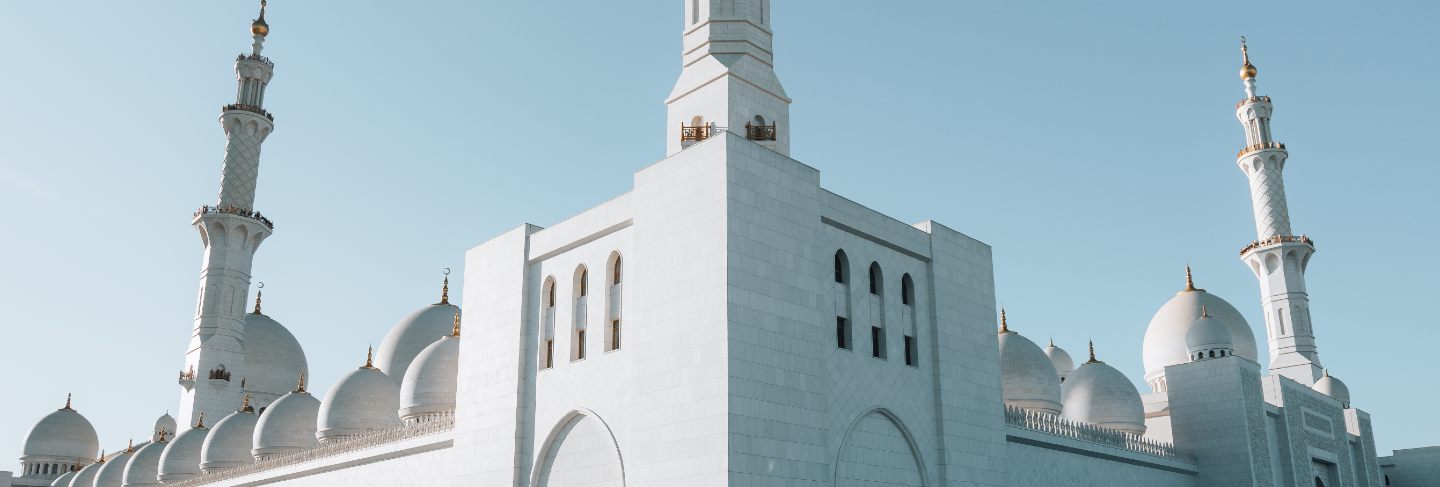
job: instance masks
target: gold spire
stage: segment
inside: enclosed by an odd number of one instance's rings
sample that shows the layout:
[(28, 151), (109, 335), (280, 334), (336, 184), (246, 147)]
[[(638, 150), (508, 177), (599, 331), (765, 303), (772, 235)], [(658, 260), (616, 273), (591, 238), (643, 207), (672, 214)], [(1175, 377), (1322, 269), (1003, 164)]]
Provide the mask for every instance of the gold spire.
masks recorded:
[(1089, 341), (1089, 360), (1085, 363), (1095, 363), (1100, 362), (1096, 358), (1095, 354), (1094, 343), (1093, 345), (1093, 339)]
[(457, 311), (454, 316), (453, 326), (452, 333), (452, 337), (460, 337), (461, 323), (460, 313)]
[(157, 433), (157, 437), (156, 442), (165, 442), (166, 440), (167, 432), (164, 426), (161, 426)]
[(298, 380), (297, 389), (293, 392), (298, 393), (306, 393), (305, 384), (305, 377), (304, 373), (301, 373)]
[(443, 282), (442, 289), (442, 294), (440, 302), (436, 305), (449, 305), (448, 296), (448, 276), (451, 272), (450, 268), (446, 267), (443, 272), (445, 277)]
[(1242, 80), (1255, 78), (1257, 74), (1257, 69), (1250, 62), (1248, 55), (1248, 48), (1245, 37), (1241, 35), (1242, 55), (1243, 65), (1240, 71), (1240, 76)]
[(239, 410), (240, 412), (253, 413), (254, 411), (253, 407), (250, 404), (251, 395), (247, 393), (242, 397), (242, 408)]
[(205, 429), (204, 422), (204, 411), (200, 411), (197, 421), (193, 428), (198, 429)]
[(268, 35), (269, 27), (265, 20), (264, 16), (266, 7), (266, 0), (260, 0), (260, 12), (259, 16), (252, 24), (251, 31), (253, 35), (264, 37)]
[(102, 464), (106, 462), (105, 458), (106, 454), (104, 450), (101, 450), (100, 454), (95, 463), (100, 464)]
[(67, 393), (67, 397), (65, 405), (62, 409), (63, 410), (73, 410), (71, 406), (72, 393)]
[(1052, 348), (1055, 347), (1054, 341), (1053, 340), (1053, 336), (1051, 337), (1049, 337), (1049, 344), (1048, 346)]
[(135, 451), (134, 445), (133, 442), (133, 438), (128, 441), (127, 447), (125, 451), (127, 453), (134, 453)]
[(376, 368), (373, 365), (373, 346), (367, 347), (367, 355), (366, 362), (363, 368), (370, 369)]
[(1009, 332), (1005, 311), (1003, 307), (1001, 310), (1001, 327), (999, 333), (1003, 334)]
[(1196, 291), (1203, 292), (1206, 290), (1199, 288), (1195, 287), (1192, 273), (1191, 268), (1187, 263), (1185, 274), (1186, 272), (1186, 287), (1180, 292), (1192, 292)]
[(261, 309), (261, 301), (262, 301), (264, 282), (259, 282), (257, 288), (257, 292), (254, 309), (252, 314), (258, 315), (262, 314)]

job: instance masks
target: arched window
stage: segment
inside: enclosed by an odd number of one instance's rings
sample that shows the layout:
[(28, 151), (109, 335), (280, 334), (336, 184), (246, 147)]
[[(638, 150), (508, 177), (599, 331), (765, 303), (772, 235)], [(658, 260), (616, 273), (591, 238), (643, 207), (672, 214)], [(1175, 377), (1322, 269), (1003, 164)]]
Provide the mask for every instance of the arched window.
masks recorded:
[(885, 324), (885, 316), (883, 294), (883, 274), (878, 262), (872, 262), (869, 271), (869, 276), (871, 335), (872, 357), (885, 359), (887, 355)]
[(914, 305), (914, 286), (913, 281), (908, 273), (903, 275), (901, 283), (902, 285), (901, 292), (902, 290), (902, 305)]
[(540, 369), (548, 369), (554, 366), (554, 337), (556, 302), (555, 278), (549, 275), (544, 281), (542, 292), (543, 305), (541, 312), (541, 347), (539, 361)]
[(609, 258), (607, 276), (609, 276), (607, 286), (608, 294), (605, 333), (605, 343), (604, 350), (608, 352), (618, 350), (621, 345), (622, 297), (623, 293), (622, 274), (622, 258), (618, 252), (612, 252)]
[(573, 310), (573, 320), (571, 338), (571, 361), (581, 360), (586, 357), (586, 342), (588, 323), (588, 269), (582, 264), (575, 270), (575, 282), (573, 287), (575, 291)]
[(918, 352), (916, 340), (917, 334), (917, 326), (915, 312), (915, 297), (914, 282), (910, 275), (907, 273), (902, 275), (901, 284), (902, 312), (902, 326), (904, 330), (903, 343), (905, 364), (911, 366), (918, 366)]
[(869, 292), (873, 295), (880, 295), (881, 293), (883, 283), (880, 266), (877, 262), (872, 262), (869, 271)]
[(837, 348), (845, 350), (853, 350), (853, 344), (850, 320), (851, 312), (850, 293), (849, 284), (850, 280), (849, 273), (848, 258), (844, 250), (837, 250), (833, 258), (834, 286), (833, 296), (836, 316), (835, 329)]

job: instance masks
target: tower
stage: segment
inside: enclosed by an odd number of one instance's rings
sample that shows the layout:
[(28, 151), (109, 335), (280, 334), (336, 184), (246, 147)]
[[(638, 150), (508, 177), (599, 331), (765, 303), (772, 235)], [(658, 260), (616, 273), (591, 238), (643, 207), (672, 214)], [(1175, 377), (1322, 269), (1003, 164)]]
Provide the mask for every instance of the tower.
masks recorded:
[(238, 85), (235, 103), (223, 106), (219, 120), (227, 138), (218, 201), (214, 206), (205, 205), (194, 213), (192, 224), (200, 234), (204, 250), (194, 325), (186, 356), (186, 367), (179, 380), (183, 388), (179, 418), (180, 424), (191, 424), (204, 410), (217, 415), (232, 408), (241, 398), (245, 364), (244, 342), (245, 304), (251, 277), (252, 259), (261, 242), (273, 232), (273, 224), (253, 208), (261, 145), (273, 128), (273, 116), (262, 108), (265, 89), (273, 73), (273, 63), (260, 54), (269, 29), (264, 17), (266, 3), (262, 0), (260, 15), (252, 24), (252, 53), (239, 55), (235, 63)]
[(770, 0), (686, 0), (683, 36), (682, 72), (667, 100), (667, 155), (672, 155), (690, 145), (728, 130), (788, 157), (790, 137), (788, 126), (790, 101), (773, 70), (773, 34), (770, 23)]
[(1236, 115), (1245, 130), (1246, 146), (1237, 154), (1237, 164), (1249, 180), (1257, 235), (1257, 239), (1240, 251), (1241, 260), (1249, 266), (1259, 281), (1267, 331), (1271, 372), (1285, 376), (1308, 386), (1320, 377), (1321, 369), (1310, 317), (1304, 274), (1315, 248), (1312, 240), (1305, 236), (1292, 234), (1282, 175), (1288, 155), (1285, 145), (1274, 140), (1269, 126), (1273, 108), (1270, 97), (1256, 94), (1256, 69), (1248, 60), (1248, 50), (1242, 37), (1243, 66), (1239, 74), (1245, 84), (1246, 98), (1237, 104)]

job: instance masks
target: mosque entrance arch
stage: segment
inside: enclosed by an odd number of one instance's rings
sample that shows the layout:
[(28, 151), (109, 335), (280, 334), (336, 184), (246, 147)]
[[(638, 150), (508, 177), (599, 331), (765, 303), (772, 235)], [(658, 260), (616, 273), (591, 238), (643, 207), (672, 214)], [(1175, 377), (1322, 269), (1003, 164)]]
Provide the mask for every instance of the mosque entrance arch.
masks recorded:
[(861, 416), (851, 427), (845, 436), (835, 462), (834, 483), (835, 487), (922, 487), (926, 485), (923, 463), (912, 437), (900, 421), (886, 409), (875, 409)]
[(608, 425), (590, 410), (572, 412), (559, 422), (545, 441), (532, 483), (533, 487), (621, 487), (625, 486), (623, 465), (618, 445)]

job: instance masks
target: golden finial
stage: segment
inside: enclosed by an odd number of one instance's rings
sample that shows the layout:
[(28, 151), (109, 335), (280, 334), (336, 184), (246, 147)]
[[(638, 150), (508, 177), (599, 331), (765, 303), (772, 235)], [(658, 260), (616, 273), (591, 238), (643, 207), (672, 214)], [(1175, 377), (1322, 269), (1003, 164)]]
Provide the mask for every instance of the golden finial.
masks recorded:
[(166, 442), (167, 431), (164, 426), (161, 426), (157, 433), (157, 437), (156, 442)]
[(1242, 80), (1255, 78), (1257, 74), (1257, 69), (1250, 62), (1248, 55), (1248, 48), (1245, 36), (1241, 36), (1243, 66), (1239, 73)]
[(253, 407), (250, 404), (251, 395), (247, 393), (242, 397), (242, 407), (239, 412), (253, 413), (254, 411)]
[(106, 462), (105, 458), (106, 454), (104, 450), (101, 450), (100, 454), (95, 463), (98, 464), (102, 464)]
[(298, 380), (297, 389), (293, 392), (298, 393), (306, 393), (305, 386), (305, 374), (301, 373)]
[(267, 2), (264, 0), (260, 0), (260, 12), (259, 16), (252, 24), (251, 31), (253, 35), (264, 37), (268, 35), (269, 27), (265, 20), (264, 16)]
[(366, 362), (363, 368), (371, 369), (375, 368), (373, 365), (373, 346), (369, 346), (367, 349), (367, 355)]
[(1202, 306), (1202, 312), (1200, 318), (1209, 318), (1207, 306), (1203, 305)]
[(1089, 360), (1085, 363), (1095, 363), (1100, 362), (1096, 358), (1094, 346), (1093, 339), (1089, 341)]
[(258, 315), (262, 314), (261, 309), (261, 304), (262, 300), (264, 283), (259, 281), (257, 288), (257, 292), (253, 314)]
[(1053, 339), (1053, 335), (1052, 337), (1049, 337), (1049, 347), (1054, 348), (1055, 346)]
[(193, 428), (198, 429), (205, 429), (204, 422), (204, 411), (201, 411), (198, 415), (197, 421)]
[(71, 393), (67, 393), (67, 397), (65, 405), (62, 409), (65, 410), (73, 410), (71, 406), (72, 395)]
[(451, 269), (447, 267), (443, 270), (444, 279), (442, 287), (442, 296), (440, 301), (438, 305), (449, 305), (448, 296), (448, 276), (451, 272)]
[(999, 333), (1003, 334), (1009, 332), (1006, 316), (1006, 313), (1003, 307), (1001, 310), (1001, 327)]
[(1196, 291), (1203, 292), (1206, 290), (1199, 288), (1195, 287), (1192, 273), (1191, 268), (1187, 263), (1185, 272), (1186, 274), (1186, 287), (1181, 292), (1191, 292)]
[(133, 443), (133, 438), (128, 441), (127, 447), (125, 451), (127, 453), (134, 453), (135, 449)]
[(453, 326), (452, 333), (452, 337), (460, 337), (461, 324), (461, 320), (460, 313), (457, 311), (454, 316)]

